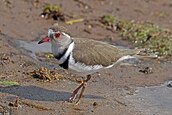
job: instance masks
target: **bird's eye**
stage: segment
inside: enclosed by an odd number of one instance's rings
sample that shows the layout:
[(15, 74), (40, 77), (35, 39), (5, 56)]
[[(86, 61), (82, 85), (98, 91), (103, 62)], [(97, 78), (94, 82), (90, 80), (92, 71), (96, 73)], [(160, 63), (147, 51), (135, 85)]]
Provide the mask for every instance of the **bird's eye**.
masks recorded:
[(56, 38), (59, 38), (60, 37), (60, 33), (58, 32), (56, 32), (55, 35)]

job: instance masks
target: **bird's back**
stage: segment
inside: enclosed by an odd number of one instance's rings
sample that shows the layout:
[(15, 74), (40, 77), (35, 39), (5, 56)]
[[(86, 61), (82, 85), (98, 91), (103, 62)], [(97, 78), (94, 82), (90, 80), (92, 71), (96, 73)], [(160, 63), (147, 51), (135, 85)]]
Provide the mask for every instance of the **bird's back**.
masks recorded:
[(75, 45), (73, 53), (73, 56), (76, 62), (85, 63), (83, 64), (90, 65), (97, 65), (108, 66), (114, 63), (120, 58), (127, 55), (133, 55), (137, 53), (139, 51), (134, 49), (132, 50), (128, 50), (120, 49), (114, 46), (107, 43), (90, 39), (86, 38), (74, 38)]

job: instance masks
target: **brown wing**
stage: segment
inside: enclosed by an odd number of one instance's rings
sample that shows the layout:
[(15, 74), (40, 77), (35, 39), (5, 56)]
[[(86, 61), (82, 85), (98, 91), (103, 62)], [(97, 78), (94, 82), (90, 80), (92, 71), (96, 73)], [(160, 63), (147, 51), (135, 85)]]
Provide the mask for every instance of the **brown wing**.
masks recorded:
[[(121, 53), (123, 52), (122, 50), (112, 46), (113, 45), (108, 44), (104, 42), (94, 40), (86, 38), (74, 38), (75, 46), (73, 54), (74, 57), (76, 62), (86, 63), (84, 64), (89, 65), (100, 65), (107, 66), (113, 64), (115, 62), (121, 57), (125, 55), (127, 55), (127, 53)], [(136, 53), (135, 51), (134, 53)]]

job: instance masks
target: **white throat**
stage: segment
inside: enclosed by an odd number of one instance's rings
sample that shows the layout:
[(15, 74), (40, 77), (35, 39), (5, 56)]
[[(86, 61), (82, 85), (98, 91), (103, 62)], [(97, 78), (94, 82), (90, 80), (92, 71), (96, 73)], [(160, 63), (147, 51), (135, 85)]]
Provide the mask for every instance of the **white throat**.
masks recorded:
[[(54, 35), (52, 39), (51, 38), (51, 43), (52, 47), (51, 45), (52, 51), (52, 52), (55, 56), (58, 55), (66, 53), (69, 53), (73, 50), (74, 46), (73, 40), (74, 39), (70, 38), (70, 36), (62, 32), (61, 33), (61, 34), (59, 38), (54, 38)], [(52, 30), (51, 32), (52, 29), (48, 29), (50, 30), (47, 32), (52, 34)]]

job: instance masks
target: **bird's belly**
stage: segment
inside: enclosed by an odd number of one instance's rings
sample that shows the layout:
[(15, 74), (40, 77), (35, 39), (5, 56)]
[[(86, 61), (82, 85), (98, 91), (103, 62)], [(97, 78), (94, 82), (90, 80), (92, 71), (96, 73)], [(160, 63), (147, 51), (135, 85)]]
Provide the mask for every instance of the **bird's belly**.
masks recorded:
[(72, 56), (71, 56), (69, 60), (69, 68), (74, 70), (78, 72), (90, 72), (99, 70), (103, 68), (105, 68), (101, 65), (87, 65), (83, 63), (77, 62), (75, 62), (75, 61)]

